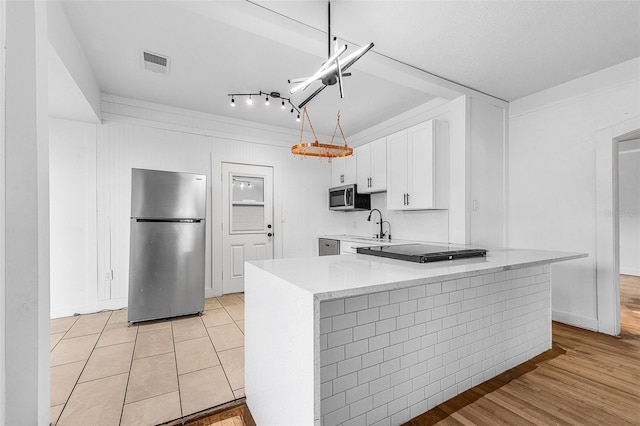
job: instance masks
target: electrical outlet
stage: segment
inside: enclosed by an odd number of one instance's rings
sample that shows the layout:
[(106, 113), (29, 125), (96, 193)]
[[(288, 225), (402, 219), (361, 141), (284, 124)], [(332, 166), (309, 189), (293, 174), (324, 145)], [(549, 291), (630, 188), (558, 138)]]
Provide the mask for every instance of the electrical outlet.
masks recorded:
[(473, 211), (478, 211), (479, 209), (479, 201), (477, 200), (473, 200), (473, 205), (472, 207)]
[(105, 273), (105, 279), (111, 281), (109, 280), (113, 280), (113, 272), (114, 271), (110, 270)]

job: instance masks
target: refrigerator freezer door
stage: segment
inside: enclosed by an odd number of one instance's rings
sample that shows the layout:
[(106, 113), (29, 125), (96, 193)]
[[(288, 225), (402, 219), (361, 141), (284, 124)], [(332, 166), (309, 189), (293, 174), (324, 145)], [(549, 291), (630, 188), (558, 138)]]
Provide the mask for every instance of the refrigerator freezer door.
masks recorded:
[(131, 234), (128, 315), (128, 321), (135, 322), (197, 313), (204, 311), (205, 249), (205, 221), (191, 222), (174, 222), (142, 221), (131, 219)]
[(132, 191), (131, 218), (156, 218), (160, 219), (173, 218), (205, 218), (206, 188), (206, 175), (186, 173), (179, 173), (164, 171), (137, 169), (132, 169)]

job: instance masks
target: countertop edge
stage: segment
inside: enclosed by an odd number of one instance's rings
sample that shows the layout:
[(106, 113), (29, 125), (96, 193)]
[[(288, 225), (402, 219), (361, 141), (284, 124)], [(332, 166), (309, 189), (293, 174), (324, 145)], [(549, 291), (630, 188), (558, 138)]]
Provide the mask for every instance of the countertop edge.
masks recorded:
[(588, 253), (567, 253), (567, 256), (539, 260), (522, 262), (472, 271), (440, 275), (431, 277), (400, 281), (342, 290), (319, 293), (313, 293), (314, 297), (319, 301), (323, 301), (355, 296), (385, 291), (394, 290), (411, 287), (419, 285), (451, 280), (465, 278), (477, 275), (481, 275), (499, 272), (526, 267), (532, 267), (550, 263), (554, 263), (588, 257)]

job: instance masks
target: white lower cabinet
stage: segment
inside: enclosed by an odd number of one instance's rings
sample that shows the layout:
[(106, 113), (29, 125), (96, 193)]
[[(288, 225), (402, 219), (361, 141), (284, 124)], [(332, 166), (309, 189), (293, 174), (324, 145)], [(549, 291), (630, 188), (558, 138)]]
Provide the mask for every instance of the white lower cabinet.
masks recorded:
[(447, 122), (439, 120), (430, 120), (394, 134), (387, 136), (387, 208), (394, 210), (410, 210), (447, 209), (449, 197), (449, 128)]

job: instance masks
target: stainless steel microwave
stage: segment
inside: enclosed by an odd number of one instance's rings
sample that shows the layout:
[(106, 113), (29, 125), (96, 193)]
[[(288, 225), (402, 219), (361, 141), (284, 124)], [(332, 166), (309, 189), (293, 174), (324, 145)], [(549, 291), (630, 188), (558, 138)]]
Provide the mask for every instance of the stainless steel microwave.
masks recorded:
[(370, 210), (370, 194), (359, 194), (357, 191), (357, 185), (354, 184), (342, 186), (329, 189), (329, 206), (330, 210), (354, 211), (357, 210)]

